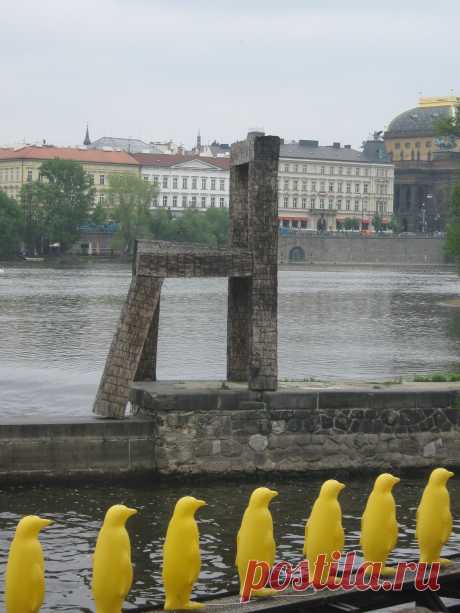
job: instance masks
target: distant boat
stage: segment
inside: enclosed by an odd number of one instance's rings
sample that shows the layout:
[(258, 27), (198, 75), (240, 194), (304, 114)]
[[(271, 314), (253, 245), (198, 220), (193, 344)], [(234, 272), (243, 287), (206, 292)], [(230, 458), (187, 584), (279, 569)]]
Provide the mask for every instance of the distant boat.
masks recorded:
[(30, 262), (42, 262), (46, 259), (43, 257), (24, 257), (24, 260)]

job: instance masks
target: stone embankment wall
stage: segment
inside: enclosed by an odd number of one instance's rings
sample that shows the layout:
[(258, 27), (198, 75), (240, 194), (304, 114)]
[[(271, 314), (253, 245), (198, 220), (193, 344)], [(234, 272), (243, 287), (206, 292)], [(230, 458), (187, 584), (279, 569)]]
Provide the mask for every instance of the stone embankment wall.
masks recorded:
[(399, 265), (404, 266), (411, 265), (442, 266), (448, 263), (444, 254), (444, 242), (443, 238), (395, 237), (391, 235), (378, 237), (373, 236), (367, 237), (352, 233), (329, 236), (325, 236), (299, 231), (279, 238), (279, 264), (290, 264), (294, 248), (301, 247), (305, 258), (304, 262), (298, 261), (294, 263), (321, 264), (319, 263), (345, 265), (356, 264), (373, 265)]
[(431, 466), (435, 464), (460, 465), (460, 408), (455, 408), (456, 392), (411, 393), (379, 391), (374, 393), (345, 391), (293, 392), (274, 392), (262, 394), (260, 400), (251, 400), (248, 393), (222, 392), (202, 392), (164, 395), (150, 392), (152, 384), (138, 383), (132, 391), (132, 401), (138, 410), (154, 419), (154, 444), (156, 469), (160, 473), (225, 474), (260, 471), (312, 472), (326, 470), (348, 469), (353, 470)]

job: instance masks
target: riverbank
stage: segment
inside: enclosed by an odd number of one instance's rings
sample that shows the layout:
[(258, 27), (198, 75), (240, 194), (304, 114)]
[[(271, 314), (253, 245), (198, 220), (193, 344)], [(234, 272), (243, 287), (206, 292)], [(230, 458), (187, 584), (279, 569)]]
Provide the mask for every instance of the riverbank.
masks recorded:
[(0, 479), (7, 480), (38, 478), (144, 475), (154, 478), (188, 475), (203, 476), (209, 475), (232, 476), (259, 473), (307, 474), (316, 475), (345, 471), (349, 474), (367, 471), (413, 469), (436, 465), (460, 466), (460, 383), (365, 383), (281, 382), (279, 391), (253, 395), (243, 385), (214, 382), (189, 382), (133, 383), (131, 395), (135, 416), (118, 421), (97, 419), (91, 416), (74, 419), (11, 419), (0, 424)]

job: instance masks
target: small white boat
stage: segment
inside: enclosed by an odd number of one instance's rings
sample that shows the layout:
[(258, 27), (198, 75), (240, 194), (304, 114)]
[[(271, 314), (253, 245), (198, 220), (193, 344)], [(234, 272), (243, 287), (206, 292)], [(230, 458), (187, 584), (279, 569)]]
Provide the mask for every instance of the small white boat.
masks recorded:
[(43, 257), (24, 257), (24, 260), (30, 262), (42, 262), (46, 259)]

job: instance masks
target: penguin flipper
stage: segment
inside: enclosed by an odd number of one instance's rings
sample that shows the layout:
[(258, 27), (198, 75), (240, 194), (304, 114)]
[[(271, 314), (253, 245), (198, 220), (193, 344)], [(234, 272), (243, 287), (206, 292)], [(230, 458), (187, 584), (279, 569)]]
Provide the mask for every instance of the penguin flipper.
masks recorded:
[(43, 569), (41, 564), (35, 563), (32, 568), (31, 575), (32, 575), (32, 579), (29, 591), (30, 598), (31, 604), (31, 612), (39, 611), (43, 603), (44, 599), (44, 594), (45, 590)]

